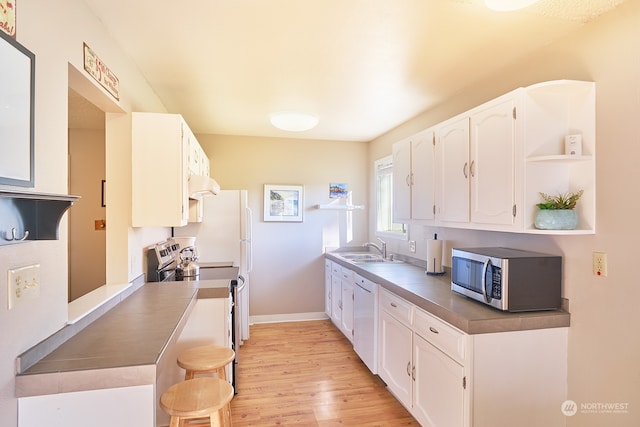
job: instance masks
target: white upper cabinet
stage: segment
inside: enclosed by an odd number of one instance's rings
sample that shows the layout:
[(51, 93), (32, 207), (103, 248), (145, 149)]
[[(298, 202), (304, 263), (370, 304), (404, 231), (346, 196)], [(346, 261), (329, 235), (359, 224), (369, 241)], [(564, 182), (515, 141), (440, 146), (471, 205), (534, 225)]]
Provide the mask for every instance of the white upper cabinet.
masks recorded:
[(435, 165), (434, 142), (434, 131), (429, 129), (421, 132), (411, 137), (394, 144), (392, 148), (394, 177), (394, 222), (402, 222), (410, 219), (417, 220), (434, 220)]
[(177, 114), (153, 113), (142, 113), (134, 112), (132, 116), (132, 226), (137, 227), (146, 226), (169, 227), (186, 225), (189, 219), (189, 198), (188, 179), (191, 174), (208, 175), (209, 162), (186, 122)]
[(468, 223), (469, 219), (469, 118), (465, 115), (451, 119), (438, 128), (436, 137), (437, 175), (437, 191), (436, 214), (439, 221), (450, 223)]
[(486, 104), (472, 112), (470, 116), (470, 150), (471, 162), (469, 167), (470, 183), (470, 219), (473, 224), (489, 224), (509, 226), (515, 224), (516, 206), (516, 180), (516, 106), (517, 92), (506, 95)]
[[(517, 89), (435, 126), (435, 225), (501, 231), (553, 234), (595, 234), (595, 84), (591, 82), (559, 80)], [(585, 190), (577, 206), (579, 224), (576, 230), (536, 230), (534, 223), (541, 192), (554, 194)], [(565, 154), (565, 138), (569, 135), (579, 135), (582, 141), (581, 154)], [(406, 155), (397, 154), (394, 144), (394, 170), (399, 165), (399, 173), (406, 173)], [(409, 206), (432, 201), (429, 195), (423, 198), (412, 190)], [(400, 194), (397, 210), (406, 214), (407, 196), (399, 189), (393, 189)], [(405, 140), (398, 143), (398, 153), (407, 152)], [(415, 169), (408, 175), (415, 180)]]

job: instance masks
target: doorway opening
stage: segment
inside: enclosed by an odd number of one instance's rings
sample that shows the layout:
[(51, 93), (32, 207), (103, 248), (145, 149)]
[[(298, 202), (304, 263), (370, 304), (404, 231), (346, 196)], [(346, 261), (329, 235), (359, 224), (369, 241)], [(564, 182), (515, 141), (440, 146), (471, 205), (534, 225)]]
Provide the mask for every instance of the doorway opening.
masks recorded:
[(69, 193), (81, 197), (69, 212), (69, 279), (68, 302), (72, 301), (106, 284), (106, 232), (107, 226), (105, 154), (105, 113), (77, 92), (69, 87), (68, 104), (68, 161)]

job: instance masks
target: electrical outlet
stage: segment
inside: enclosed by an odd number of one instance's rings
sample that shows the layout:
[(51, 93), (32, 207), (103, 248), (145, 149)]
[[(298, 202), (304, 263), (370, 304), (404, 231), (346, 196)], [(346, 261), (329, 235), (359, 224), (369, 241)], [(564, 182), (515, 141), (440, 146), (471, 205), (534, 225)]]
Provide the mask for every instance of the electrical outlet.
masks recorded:
[(40, 294), (40, 265), (38, 264), (8, 270), (8, 309), (12, 309), (17, 304), (29, 299), (37, 298)]
[(415, 253), (416, 251), (416, 241), (410, 241), (409, 244), (410, 244), (410, 248), (409, 248), (411, 253)]
[(607, 254), (602, 252), (593, 252), (593, 273), (598, 276), (605, 277), (607, 276)]

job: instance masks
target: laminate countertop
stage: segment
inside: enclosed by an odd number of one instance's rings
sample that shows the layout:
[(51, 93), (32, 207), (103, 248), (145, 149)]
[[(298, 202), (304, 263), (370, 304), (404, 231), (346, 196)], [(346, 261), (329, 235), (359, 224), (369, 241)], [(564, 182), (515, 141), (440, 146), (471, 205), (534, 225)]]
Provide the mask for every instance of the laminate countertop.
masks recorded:
[(132, 386), (156, 383), (156, 367), (169, 343), (177, 338), (198, 298), (228, 298), (230, 290), (230, 279), (146, 283), (122, 301), (33, 364), (16, 375), (16, 396), (20, 397), (94, 389)]
[(327, 252), (325, 257), (355, 272), (439, 318), (468, 334), (478, 334), (564, 327), (570, 326), (570, 314), (564, 310), (521, 312), (510, 313), (495, 309), (451, 291), (451, 278), (449, 272), (442, 276), (432, 276), (424, 274), (426, 269), (408, 262), (390, 263), (365, 263), (357, 264), (345, 260), (335, 253)]

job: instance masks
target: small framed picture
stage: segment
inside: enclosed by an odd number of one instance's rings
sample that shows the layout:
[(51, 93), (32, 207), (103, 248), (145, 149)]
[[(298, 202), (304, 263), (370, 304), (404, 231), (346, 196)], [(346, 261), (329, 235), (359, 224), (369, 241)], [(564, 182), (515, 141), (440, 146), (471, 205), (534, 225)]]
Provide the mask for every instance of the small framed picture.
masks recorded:
[(342, 198), (347, 198), (349, 194), (348, 184), (344, 183), (331, 183), (330, 185), (329, 196), (331, 199)]
[(264, 221), (274, 222), (303, 222), (303, 195), (304, 187), (301, 185), (270, 185), (264, 184)]

